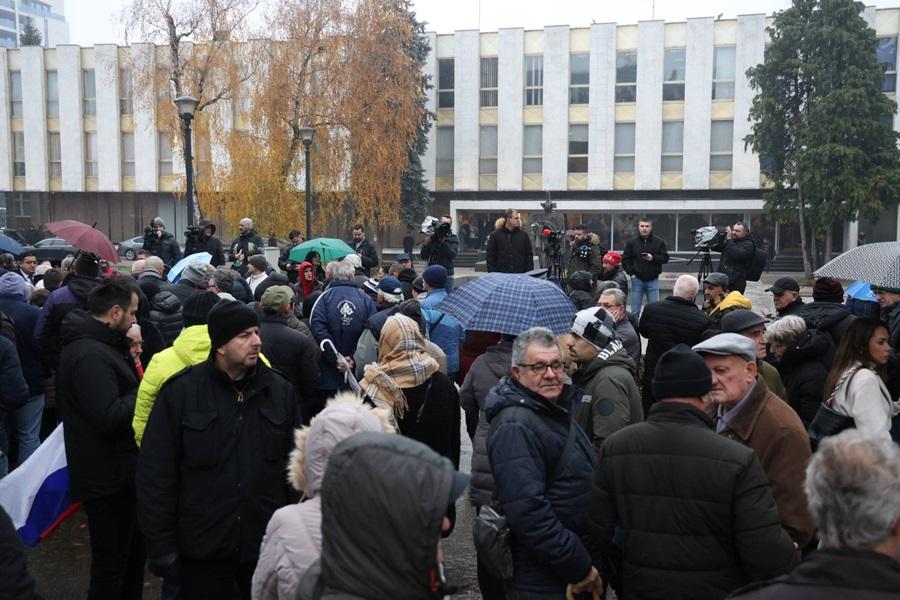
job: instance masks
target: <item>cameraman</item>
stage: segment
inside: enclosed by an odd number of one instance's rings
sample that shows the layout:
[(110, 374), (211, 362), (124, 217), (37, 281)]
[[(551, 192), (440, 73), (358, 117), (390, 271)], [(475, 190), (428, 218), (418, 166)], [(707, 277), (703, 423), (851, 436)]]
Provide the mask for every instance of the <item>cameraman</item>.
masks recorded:
[(160, 258), (163, 262), (167, 271), (182, 258), (181, 250), (179, 245), (172, 234), (166, 231), (165, 225), (163, 221), (160, 217), (156, 217), (151, 222), (150, 227), (145, 228), (143, 249)]
[(457, 256), (459, 248), (459, 239), (452, 231), (452, 218), (447, 215), (442, 215), (440, 223), (435, 225), (433, 234), (425, 237), (422, 241), (422, 247), (419, 258), (426, 261), (428, 266), (437, 265), (443, 266), (447, 271), (447, 278), (444, 288), (448, 294), (453, 291), (454, 271), (453, 259)]
[(567, 273), (572, 274), (578, 271), (587, 271), (591, 273), (594, 281), (598, 280), (603, 272), (602, 260), (607, 251), (596, 234), (589, 232), (586, 225), (579, 224), (574, 227), (575, 233), (567, 268)]
[(756, 247), (754, 242), (746, 225), (741, 222), (736, 222), (733, 227), (727, 227), (725, 231), (725, 239), (712, 249), (722, 252), (718, 270), (728, 276), (730, 290), (744, 293), (746, 286), (746, 278), (754, 259)]
[(196, 253), (207, 252), (212, 256), (210, 264), (215, 267), (221, 266), (225, 264), (225, 258), (222, 243), (220, 239), (214, 236), (216, 229), (215, 223), (207, 219), (201, 219), (196, 230), (192, 231), (190, 229), (186, 232), (185, 257)]

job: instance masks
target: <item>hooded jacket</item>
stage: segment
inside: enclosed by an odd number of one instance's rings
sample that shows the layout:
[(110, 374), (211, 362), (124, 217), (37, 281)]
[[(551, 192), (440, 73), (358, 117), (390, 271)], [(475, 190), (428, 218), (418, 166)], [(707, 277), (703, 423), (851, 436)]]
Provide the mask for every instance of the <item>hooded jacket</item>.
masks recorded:
[[(212, 257), (209, 264), (215, 267), (221, 266), (225, 264), (225, 259), (223, 247), (221, 240), (215, 236), (216, 231), (216, 227), (215, 223), (208, 219), (201, 219), (198, 223), (198, 228), (201, 234), (200, 240), (196, 243), (186, 243), (185, 256), (201, 252), (208, 252)], [(208, 237), (202, 234), (206, 228), (212, 228), (212, 234)]]
[(786, 389), (787, 396), (785, 399), (800, 417), (807, 429), (814, 418), (823, 399), (824, 387), (829, 371), (825, 363), (825, 359), (831, 347), (827, 334), (817, 330), (808, 330), (792, 344), (786, 348), (781, 358), (776, 365)]
[(322, 544), (321, 521), (321, 499), (320, 492), (328, 460), (338, 442), (363, 431), (376, 431), (393, 432), (386, 411), (367, 407), (352, 393), (344, 392), (330, 400), (327, 407), (313, 419), (311, 425), (295, 432), (295, 448), (292, 452), (289, 473), (291, 484), (304, 496), (301, 501), (278, 509), (269, 521), (261, 546), (260, 555), (252, 581), (252, 598), (259, 600), (294, 600), (299, 582), (311, 564), (319, 558)]
[(710, 327), (714, 329), (721, 329), (721, 320), (724, 315), (734, 310), (741, 309), (751, 309), (752, 305), (751, 301), (736, 290), (727, 293), (721, 302), (717, 305), (708, 309), (707, 315), (710, 321)]
[(459, 370), (459, 349), (465, 338), (465, 333), (462, 327), (456, 319), (436, 308), (439, 303), (448, 296), (444, 289), (437, 289), (419, 297), (422, 315), (427, 333), (427, 337), (441, 348), (446, 355), (449, 375), (453, 378)]
[[(34, 334), (35, 326), (41, 313), (40, 309), (28, 303), (26, 298), (27, 288), (21, 279), (17, 282), (8, 278), (18, 276), (6, 275), (0, 278), (0, 311), (8, 316), (13, 322), (16, 334), (17, 350), (23, 374), (27, 382), (29, 390), (29, 396), (36, 396), (43, 393), (44, 379), (38, 344)], [(4, 282), (10, 285), (4, 286)]]
[[(602, 262), (607, 250), (601, 243), (599, 238), (595, 233), (590, 233), (588, 240), (577, 246), (573, 244), (567, 268), (567, 272), (571, 274), (577, 271), (587, 271), (591, 273), (595, 279), (599, 279), (603, 271)], [(582, 257), (582, 247), (588, 246), (588, 258)]]
[(429, 582), (437, 566), (437, 548), (443, 519), (452, 500), (455, 471), (451, 463), (422, 444), (401, 436), (370, 432), (363, 432), (342, 441), (332, 452), (322, 484), (321, 559), (304, 575), (297, 598), (301, 600), (439, 600), (445, 592), (431, 590)]
[(86, 309), (88, 293), (100, 284), (99, 280), (74, 274), (64, 286), (53, 291), (42, 308), (36, 324), (34, 334), (37, 339), (42, 360), (46, 374), (56, 369), (62, 344), (61, 339), (61, 330), (63, 321), (67, 314), (75, 308)]
[(588, 435), (595, 448), (599, 449), (605, 439), (623, 427), (643, 421), (643, 413), (640, 396), (636, 383), (636, 368), (634, 360), (627, 353), (621, 340), (616, 339), (612, 341), (587, 363), (580, 365), (573, 375), (573, 383), (579, 386), (583, 391), (576, 418), (579, 424)]
[(162, 335), (166, 345), (171, 345), (181, 332), (184, 325), (182, 317), (182, 304), (178, 297), (166, 290), (159, 290), (149, 300), (149, 320), (154, 323)]
[[(623, 251), (622, 260), (622, 269), (628, 274), (646, 282), (656, 280), (662, 271), (662, 265), (669, 262), (669, 255), (664, 241), (651, 233), (648, 237), (636, 236), (630, 240)], [(653, 255), (652, 260), (647, 262), (642, 256), (645, 252)]]
[[(311, 262), (306, 261), (302, 262), (294, 273), (298, 291), (301, 293), (301, 298), (304, 299), (315, 291), (322, 289), (322, 285), (315, 277), (315, 267)], [(312, 268), (314, 276), (312, 281), (308, 281), (303, 277), (303, 273), (306, 268)], [(290, 271), (288, 274), (290, 280)]]
[[(846, 331), (856, 318), (843, 304), (824, 301), (815, 301), (804, 305), (794, 314), (805, 320), (808, 328), (818, 329), (829, 334), (834, 344), (835, 349), (839, 346)], [(829, 368), (833, 360), (833, 351), (827, 358)], [(892, 343), (896, 340), (892, 339)]]
[(173, 234), (167, 231), (163, 231), (160, 237), (153, 235), (145, 238), (143, 249), (160, 258), (167, 267), (173, 267), (182, 257), (181, 249)]
[(488, 238), (486, 250), (486, 267), (488, 272), (523, 273), (533, 270), (533, 253), (530, 239), (527, 233), (520, 228), (516, 228), (511, 231), (505, 227), (504, 219), (499, 219), (495, 229)]

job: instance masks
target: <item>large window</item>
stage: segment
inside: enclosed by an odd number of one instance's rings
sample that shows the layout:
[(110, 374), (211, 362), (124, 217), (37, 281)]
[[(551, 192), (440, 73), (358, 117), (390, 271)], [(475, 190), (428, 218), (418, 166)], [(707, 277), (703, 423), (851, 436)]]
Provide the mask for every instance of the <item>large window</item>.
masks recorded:
[(685, 93), (685, 48), (667, 48), (664, 54), (664, 68), (663, 101), (683, 101)]
[(481, 126), (479, 134), (479, 174), (484, 175), (496, 175), (497, 171), (497, 155), (498, 147), (497, 126)]
[(96, 96), (95, 73), (95, 69), (85, 69), (82, 71), (83, 77), (83, 116), (96, 116)]
[(735, 76), (735, 47), (731, 46), (722, 46), (714, 48), (714, 64), (712, 88), (712, 100), (725, 100), (734, 98)]
[(47, 117), (54, 118), (59, 118), (59, 101), (58, 78), (58, 73), (56, 70), (46, 71), (46, 105)]
[(672, 122), (663, 122), (662, 127), (662, 145), (661, 168), (661, 172), (678, 172), (682, 171), (683, 165), (683, 121)]
[(616, 82), (615, 101), (619, 103), (630, 102), (636, 102), (637, 51), (625, 51), (616, 53)]
[(733, 121), (729, 120), (727, 121), (712, 121), (711, 128), (710, 157), (710, 171), (732, 171), (733, 135)]
[(485, 107), (496, 107), (498, 104), (498, 57), (482, 57), (480, 60), (480, 106)]
[(438, 108), (450, 108), (454, 107), (454, 87), (455, 83), (454, 67), (454, 59), (438, 59)]
[(590, 79), (589, 69), (590, 59), (589, 54), (584, 53), (570, 54), (570, 75), (569, 98), (570, 104), (589, 104), (589, 87)]
[(588, 135), (588, 124), (569, 125), (568, 160), (568, 173), (587, 173), (588, 167), (588, 154), (589, 150)]
[(9, 72), (11, 112), (12, 117), (23, 117), (22, 85), (22, 80), (21, 71), (16, 70)]
[(85, 135), (85, 175), (88, 177), (98, 177), (97, 152), (97, 132), (87, 132)]
[(896, 88), (897, 66), (896, 68), (897, 56), (897, 37), (884, 37), (878, 39), (876, 54), (878, 62), (885, 66), (885, 73), (883, 83), (883, 91), (888, 92), (895, 92)]
[(120, 69), (119, 74), (119, 106), (121, 115), (133, 114), (133, 92), (132, 71), (129, 69)]
[(24, 132), (17, 131), (13, 133), (13, 156), (14, 176), (25, 176), (26, 174)]
[(441, 176), (452, 176), (454, 173), (454, 127), (438, 127), (436, 136), (437, 140), (436, 147), (436, 175)]
[(135, 177), (135, 154), (134, 137), (133, 133), (122, 133), (122, 177)]
[(525, 125), (523, 133), (523, 173), (528, 174), (542, 174), (542, 125)]
[(541, 106), (543, 103), (543, 55), (529, 55), (525, 57), (525, 106)]
[(159, 166), (159, 175), (160, 177), (173, 175), (174, 171), (173, 166), (173, 157), (172, 148), (169, 142), (167, 133), (160, 132), (158, 138)]
[(614, 151), (614, 172), (619, 173), (630, 173), (634, 172), (635, 138), (635, 123), (616, 123), (615, 128)]
[(50, 177), (62, 177), (61, 158), (61, 151), (60, 134), (56, 132), (49, 132), (48, 137), (49, 173)]

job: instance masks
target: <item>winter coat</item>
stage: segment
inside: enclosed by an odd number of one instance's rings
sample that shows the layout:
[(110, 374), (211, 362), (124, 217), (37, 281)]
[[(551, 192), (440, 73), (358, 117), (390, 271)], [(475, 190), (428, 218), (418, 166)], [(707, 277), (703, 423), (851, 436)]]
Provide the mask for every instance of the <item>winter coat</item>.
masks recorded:
[(870, 368), (860, 368), (858, 363), (849, 368), (858, 369), (856, 373), (835, 390), (831, 407), (840, 414), (853, 417), (854, 427), (868, 435), (890, 440), (891, 419), (900, 412), (900, 403), (892, 401), (887, 388), (879, 375)]
[(616, 339), (611, 342), (587, 363), (580, 365), (573, 375), (573, 383), (582, 389), (583, 393), (576, 417), (579, 424), (586, 433), (594, 446), (598, 450), (606, 438), (619, 429), (643, 420), (643, 414), (640, 395), (636, 383), (636, 366), (632, 358), (627, 353), (621, 340)]
[(368, 276), (372, 268), (378, 267), (379, 261), (377, 251), (373, 243), (368, 238), (364, 238), (358, 243), (351, 239), (346, 243), (360, 256), (363, 273)]
[(313, 343), (303, 334), (288, 326), (286, 319), (280, 316), (264, 314), (260, 320), (260, 334), (262, 341), (262, 351), (270, 361), (273, 368), (278, 370), (294, 384), (297, 400), (301, 402), (319, 387), (320, 379), (319, 366)]
[[(375, 305), (367, 295), (356, 287), (353, 281), (333, 281), (330, 287), (318, 297), (313, 307), (310, 319), (310, 327), (318, 345), (326, 338), (333, 342), (338, 351), (344, 356), (352, 356), (369, 317), (376, 312)], [(337, 371), (336, 358), (329, 348), (323, 352), (320, 361), (321, 389), (332, 390), (341, 388), (343, 384), (343, 375)]]
[(441, 289), (431, 291), (424, 295), (419, 296), (419, 300), (428, 338), (440, 347), (446, 355), (449, 373), (452, 379), (459, 370), (459, 349), (465, 338), (465, 332), (459, 322), (449, 315), (435, 308), (447, 295), (446, 290)]
[(710, 328), (720, 330), (721, 328), (721, 320), (724, 315), (732, 311), (739, 309), (751, 309), (752, 305), (751, 301), (736, 290), (727, 293), (723, 299), (718, 305), (711, 307), (706, 311), (710, 322)]
[[(846, 331), (856, 318), (848, 310), (844, 305), (832, 302), (815, 301), (815, 302), (805, 304), (794, 314), (804, 319), (809, 329), (818, 329), (829, 334), (836, 349), (840, 344)], [(833, 353), (831, 353), (827, 360), (829, 368), (833, 361)]]
[(29, 399), (29, 391), (19, 360), (15, 344), (4, 336), (0, 335), (0, 380), (4, 382), (0, 386), (0, 452), (4, 453), (8, 452), (8, 444), (7, 415), (17, 410), (26, 404)]
[(170, 378), (159, 393), (145, 430), (136, 475), (139, 520), (145, 537), (148, 557), (152, 560), (175, 555), (185, 559), (198, 560), (253, 562), (257, 560), (262, 536), (273, 512), (295, 498), (284, 477), (289, 452), (294, 447), (293, 432), (300, 424), (300, 414), (291, 383), (259, 361), (245, 377), (240, 391), (209, 359), (184, 370)]
[(708, 415), (687, 403), (665, 402), (653, 404), (646, 422), (628, 427), (612, 435), (601, 448), (590, 504), (591, 535), (602, 546), (604, 579), (612, 581), (620, 598), (721, 599), (732, 590), (752, 580), (774, 576), (788, 571), (794, 558), (793, 542), (781, 526), (773, 499), (767, 488), (766, 476), (752, 450), (714, 434)]
[(777, 368), (770, 363), (763, 360), (757, 360), (758, 376), (764, 380), (769, 390), (781, 399), (787, 401), (787, 393), (779, 372)]
[(758, 378), (745, 403), (736, 414), (725, 423), (721, 435), (745, 445), (752, 449), (762, 465), (783, 526), (802, 549), (812, 536), (815, 528), (807, 508), (803, 484), (806, 467), (811, 455), (808, 436), (801, 420), (793, 409), (769, 390), (762, 379)]
[[(220, 239), (215, 237), (216, 227), (215, 223), (207, 219), (201, 219), (198, 223), (198, 228), (201, 233), (201, 239), (196, 243), (186, 242), (186, 246), (184, 255), (187, 256), (195, 253), (206, 252), (210, 254), (212, 258), (209, 264), (215, 267), (221, 266), (225, 264), (225, 259), (223, 245)], [(208, 227), (212, 227), (212, 234), (208, 237), (201, 232)]]
[(826, 333), (815, 330), (810, 330), (801, 335), (795, 342), (786, 348), (783, 355), (776, 365), (788, 394), (785, 399), (800, 417), (807, 429), (814, 418), (823, 399), (824, 387), (829, 371), (824, 362), (824, 358), (831, 346)]
[(729, 289), (744, 291), (746, 284), (747, 276), (753, 264), (756, 250), (756, 245), (751, 237), (748, 235), (742, 238), (733, 238), (725, 241), (721, 248), (713, 248), (721, 251), (721, 256), (718, 271), (727, 275), (729, 279)]
[(837, 549), (828, 548), (817, 550), (788, 574), (771, 581), (756, 583), (739, 590), (729, 598), (744, 600), (805, 600), (814, 598), (818, 600), (844, 600), (848, 598), (855, 600), (888, 600), (896, 597), (900, 588), (900, 562), (885, 555), (871, 550)]
[(805, 305), (801, 297), (797, 297), (793, 302), (781, 309), (777, 309), (777, 317), (779, 318), (790, 315), (794, 315), (804, 307)]
[(132, 360), (128, 353), (128, 340), (124, 334), (91, 317), (64, 327), (64, 343), (56, 378), (56, 391), (61, 419), (64, 425), (65, 444), (72, 499), (78, 501), (89, 500), (115, 494), (132, 488), (137, 450), (131, 426), (139, 380)]
[[(257, 254), (264, 254), (265, 245), (263, 241), (254, 229), (250, 229), (243, 234), (237, 236), (230, 244), (229, 251), (231, 258), (234, 262), (231, 267), (238, 271), (242, 277), (247, 277), (247, 259), (251, 256)], [(239, 252), (243, 253), (244, 261), (237, 261), (235, 257)]]
[[(583, 580), (599, 558), (588, 531), (590, 483), (596, 462), (594, 449), (584, 432), (572, 423), (582, 393), (574, 386), (566, 385), (556, 403), (550, 402), (521, 386), (512, 377), (503, 377), (484, 401), (484, 410), (490, 425), (487, 444), (488, 454), (496, 488), (496, 498), (506, 517), (512, 535), (510, 543), (514, 565), (514, 576), (510, 584), (518, 591), (563, 594), (567, 585)], [(548, 481), (562, 456), (570, 431), (576, 436), (575, 445), (567, 465), (556, 480)], [(521, 411), (532, 411), (528, 417)]]
[(459, 395), (456, 386), (448, 376), (438, 371), (422, 384), (412, 388), (406, 388), (401, 391), (409, 404), (404, 416), (398, 419), (398, 432), (405, 436), (423, 443), (439, 454), (449, 459), (458, 469), (460, 458), (460, 438), (461, 416)]
[(622, 319), (616, 322), (616, 336), (622, 341), (625, 351), (634, 362), (636, 368), (635, 377), (636, 379), (642, 354), (642, 346), (640, 338), (630, 321), (624, 314)]
[(182, 257), (181, 249), (173, 234), (164, 230), (159, 238), (154, 234), (146, 237), (142, 248), (161, 259), (166, 267), (170, 268), (176, 264)]
[[(653, 281), (658, 278), (662, 270), (662, 265), (669, 262), (669, 257), (665, 241), (651, 233), (648, 237), (637, 236), (628, 242), (623, 252), (622, 259), (622, 269), (627, 273), (645, 282)], [(642, 253), (652, 253), (652, 261), (644, 260)]]
[(181, 332), (184, 327), (182, 316), (182, 305), (178, 297), (168, 291), (160, 290), (149, 299), (149, 320), (155, 324), (162, 335), (166, 345), (170, 346)]
[(896, 351), (900, 346), (900, 301), (886, 310), (884, 315), (884, 319), (889, 329), (891, 347)]
[(32, 576), (28, 572), (25, 548), (10, 518), (1, 505), (0, 508), (0, 563), (3, 567), (0, 571), (0, 591), (3, 599), (28, 600), (40, 599), (34, 592), (35, 582)]
[(53, 291), (42, 308), (36, 325), (34, 334), (37, 339), (45, 373), (49, 375), (52, 370), (56, 370), (62, 345), (61, 333), (62, 323), (69, 312), (76, 308), (87, 309), (87, 294), (101, 282), (96, 279), (75, 275), (63, 286)]
[(363, 432), (341, 442), (331, 454), (322, 487), (322, 558), (310, 568), (300, 583), (298, 600), (403, 600), (438, 599), (443, 596), (429, 589), (430, 575), (436, 567), (440, 524), (446, 512), (455, 470), (450, 462), (421, 444), (401, 436)]
[(457, 236), (451, 233), (443, 240), (439, 242), (433, 241), (429, 244), (423, 244), (420, 253), (420, 258), (425, 261), (428, 266), (435, 265), (444, 266), (451, 277), (454, 273), (454, 260), (458, 253), (459, 249), (459, 241)]
[[(498, 333), (473, 330), (465, 331), (465, 337), (459, 352), (460, 367), (456, 377), (456, 382), (461, 385), (475, 360), (480, 356), (485, 353), (487, 349), (499, 343), (502, 339), (502, 335)], [(477, 419), (477, 412), (474, 417)]]
[(204, 290), (196, 289), (193, 283), (185, 279), (180, 279), (177, 283), (169, 287), (168, 291), (175, 295), (181, 303), (183, 305), (191, 296)]
[[(300, 245), (300, 244), (294, 244), (289, 242), (281, 248), (277, 264), (280, 269), (285, 272), (289, 282), (292, 284), (296, 284), (298, 280), (298, 277), (303, 268), (303, 264), (298, 264), (290, 260), (289, 256), (292, 249)], [(310, 262), (305, 264), (312, 266)]]
[(516, 228), (511, 231), (504, 226), (501, 219), (501, 225), (493, 231), (488, 238), (486, 252), (486, 267), (488, 272), (523, 273), (530, 271), (534, 268), (533, 263), (533, 253), (530, 239), (527, 233), (520, 228)]
[(36, 396), (43, 393), (44, 373), (37, 339), (34, 334), (36, 324), (42, 310), (29, 304), (26, 299), (0, 295), (0, 311), (8, 316), (13, 322), (16, 334), (16, 346), (22, 370), (29, 388), (29, 396)]
[(616, 267), (616, 268), (607, 272), (602, 272), (597, 276), (598, 281), (613, 281), (626, 296), (628, 299), (629, 287), (629, 281), (627, 275), (621, 267)]
[[(591, 273), (595, 279), (599, 279), (603, 271), (602, 260), (607, 251), (596, 234), (591, 233), (589, 239), (577, 246), (573, 244), (567, 267), (567, 273), (571, 274), (577, 271), (586, 271)], [(583, 252), (587, 254), (587, 258), (582, 257)], [(587, 245), (587, 250), (582, 249)]]
[[(510, 372), (513, 342), (508, 340), (486, 349), (488, 350), (475, 360), (467, 375), (459, 392), (460, 402), (466, 414), (467, 428), (472, 441), (471, 478), (469, 489), (469, 499), (475, 507), (490, 505), (495, 486), (488, 455), (487, 444), (489, 424), (484, 412), (484, 402), (489, 392), (499, 381)], [(474, 422), (475, 428), (467, 426)]]

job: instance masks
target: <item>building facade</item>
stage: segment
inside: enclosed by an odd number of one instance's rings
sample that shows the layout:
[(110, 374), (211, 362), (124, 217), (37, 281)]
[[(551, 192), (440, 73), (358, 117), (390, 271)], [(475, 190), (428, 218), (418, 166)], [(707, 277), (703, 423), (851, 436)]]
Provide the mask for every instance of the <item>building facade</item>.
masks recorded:
[(69, 26), (65, 19), (64, 10), (64, 0), (0, 0), (0, 47), (10, 49), (19, 47), (19, 36), (25, 27), (26, 23), (31, 22), (41, 35), (42, 45), (46, 47), (52, 47), (69, 42)]

